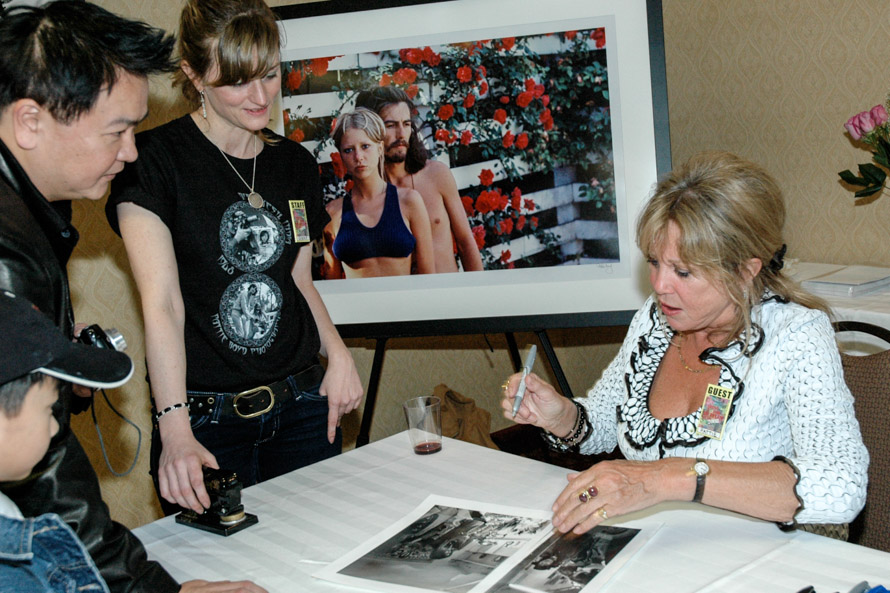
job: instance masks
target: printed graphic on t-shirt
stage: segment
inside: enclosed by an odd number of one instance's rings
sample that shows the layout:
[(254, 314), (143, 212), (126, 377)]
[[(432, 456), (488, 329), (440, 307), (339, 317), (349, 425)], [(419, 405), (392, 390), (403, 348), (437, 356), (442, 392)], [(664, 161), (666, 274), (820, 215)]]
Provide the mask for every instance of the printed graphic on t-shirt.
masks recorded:
[(267, 269), (277, 261), (282, 254), (287, 237), (284, 229), (275, 212), (252, 208), (246, 201), (240, 201), (231, 205), (224, 214), (220, 226), (220, 245), (225, 258), (238, 269), (245, 272), (260, 272)]
[(245, 274), (234, 281), (226, 288), (220, 303), (220, 318), (222, 329), (228, 339), (234, 344), (251, 349), (258, 353), (262, 352), (271, 342), (277, 333), (278, 323), (282, 305), (282, 294), (279, 288), (269, 277), (262, 274)]

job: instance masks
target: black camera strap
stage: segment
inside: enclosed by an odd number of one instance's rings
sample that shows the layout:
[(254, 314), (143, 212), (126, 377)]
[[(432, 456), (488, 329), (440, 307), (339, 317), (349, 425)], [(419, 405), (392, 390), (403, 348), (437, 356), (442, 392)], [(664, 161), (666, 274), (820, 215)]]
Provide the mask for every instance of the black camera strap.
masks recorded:
[(133, 462), (125, 472), (117, 472), (111, 465), (106, 449), (95, 411), (95, 394), (91, 399), (90, 409), (98, 437), (101, 450), (105, 461), (108, 468), (112, 474), (118, 477), (124, 477), (130, 474), (134, 468), (138, 460), (141, 447), (142, 433), (140, 428), (133, 422), (120, 413), (111, 403), (104, 389), (99, 389), (110, 409), (121, 419), (135, 428), (137, 432), (137, 447)]

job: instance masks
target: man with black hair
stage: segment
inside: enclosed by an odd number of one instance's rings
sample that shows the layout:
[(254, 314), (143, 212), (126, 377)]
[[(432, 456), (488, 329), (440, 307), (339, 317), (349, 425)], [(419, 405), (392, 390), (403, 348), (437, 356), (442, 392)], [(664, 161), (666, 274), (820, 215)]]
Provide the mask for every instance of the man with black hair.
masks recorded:
[(478, 271), (483, 269), (481, 256), (471, 229), (454, 179), (447, 165), (429, 158), (427, 150), (419, 136), (413, 121), (416, 109), (410, 98), (403, 90), (393, 87), (379, 87), (358, 93), (355, 107), (363, 107), (376, 112), (384, 121), (386, 132), (384, 157), (387, 180), (398, 187), (414, 189), (420, 193), (430, 217), (433, 239), (436, 272), (458, 272), (455, 256), (455, 244), (463, 271)]
[[(161, 30), (117, 16), (93, 4), (78, 0), (59, 0), (40, 7), (9, 7), (0, 12), (0, 289), (8, 290), (33, 303), (68, 337), (73, 336), (74, 322), (65, 267), (79, 236), (71, 223), (70, 199), (102, 199), (112, 178), (137, 157), (134, 137), (136, 125), (147, 116), (148, 75), (175, 70), (176, 64), (170, 58), (174, 40)], [(28, 518), (55, 512), (74, 530), (86, 547), (112, 592), (174, 592), (181, 588), (156, 562), (149, 562), (140, 541), (123, 526), (111, 520), (107, 506), (102, 502), (98, 479), (69, 425), (71, 407), (85, 408), (67, 385), (61, 391), (56, 412), (59, 429), (46, 454), (28, 478), (1, 487)], [(183, 591), (262, 591), (251, 583), (211, 583), (192, 581), (182, 586)]]

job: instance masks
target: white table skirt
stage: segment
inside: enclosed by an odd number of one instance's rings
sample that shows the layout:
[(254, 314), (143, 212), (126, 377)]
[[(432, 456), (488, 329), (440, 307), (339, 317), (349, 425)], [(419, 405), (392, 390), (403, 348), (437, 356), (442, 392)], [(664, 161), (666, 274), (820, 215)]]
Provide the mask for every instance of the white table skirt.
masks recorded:
[[(242, 491), (246, 511), (259, 515), (259, 524), (226, 538), (179, 525), (170, 516), (135, 530), (153, 559), (160, 561), (177, 579), (252, 579), (274, 593), (340, 591), (344, 588), (312, 578), (313, 573), (399, 519), (432, 493), (480, 501), (547, 510), (563, 487), (569, 470), (447, 438), (440, 454), (415, 456), (404, 432)], [(611, 580), (605, 590), (617, 593), (688, 592), (793, 593), (807, 585), (814, 585), (819, 593), (845, 592), (861, 580), (890, 587), (890, 554), (806, 533), (783, 534), (775, 525), (698, 505), (680, 503), (662, 506), (609, 521), (641, 527), (664, 524), (652, 540)]]

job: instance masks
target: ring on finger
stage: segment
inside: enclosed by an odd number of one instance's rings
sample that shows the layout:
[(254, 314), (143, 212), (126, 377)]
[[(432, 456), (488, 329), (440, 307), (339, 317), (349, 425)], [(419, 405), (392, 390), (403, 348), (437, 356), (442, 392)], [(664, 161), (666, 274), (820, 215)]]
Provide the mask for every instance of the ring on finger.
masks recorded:
[(510, 382), (508, 378), (507, 380), (504, 381), (502, 385), (502, 390), (506, 393), (508, 390)]
[(603, 520), (607, 520), (608, 518), (608, 514), (604, 507), (605, 506), (598, 508), (595, 512), (596, 515), (600, 516)]

